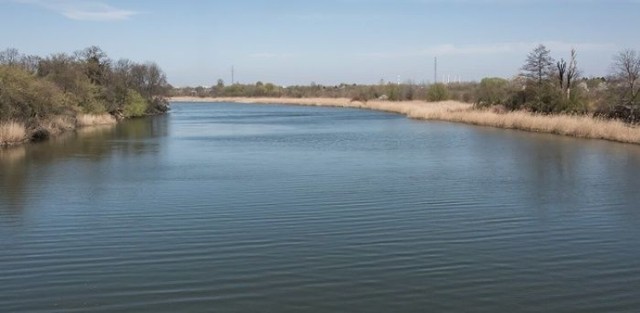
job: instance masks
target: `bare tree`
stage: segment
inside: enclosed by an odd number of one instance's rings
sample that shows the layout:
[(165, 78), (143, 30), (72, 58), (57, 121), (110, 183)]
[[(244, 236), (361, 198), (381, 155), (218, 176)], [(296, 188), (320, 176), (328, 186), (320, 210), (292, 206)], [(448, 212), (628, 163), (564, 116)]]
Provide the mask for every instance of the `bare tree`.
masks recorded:
[(565, 74), (567, 71), (567, 65), (566, 61), (562, 58), (556, 64), (557, 71), (556, 72), (556, 76), (559, 82), (559, 88), (563, 90), (563, 91), (566, 90), (566, 85)]
[(638, 104), (640, 89), (640, 54), (633, 50), (625, 50), (615, 56), (613, 66), (614, 76), (623, 86), (620, 96), (620, 100), (627, 105), (633, 105)]
[(25, 70), (33, 74), (37, 74), (38, 69), (40, 61), (43, 60), (39, 57), (34, 55), (23, 55), (20, 59), (20, 66)]
[(568, 64), (565, 60), (561, 58), (561, 60), (556, 63), (556, 77), (559, 82), (559, 86), (563, 92), (567, 95), (567, 99), (570, 99), (572, 85), (579, 75), (579, 72), (577, 68), (577, 54), (575, 49), (571, 50), (570, 60)]
[(86, 78), (80, 66), (76, 61), (74, 56), (64, 53), (57, 53), (39, 61), (37, 75), (46, 78), (54, 83), (65, 93), (74, 93), (81, 94), (80, 90), (86, 89)]
[(550, 51), (543, 45), (541, 44), (529, 53), (525, 62), (522, 68), (523, 73), (522, 75), (526, 77), (535, 80), (540, 86), (544, 80), (550, 77), (553, 71), (554, 60), (550, 55)]
[(575, 49), (571, 49), (570, 61), (569, 66), (566, 75), (566, 84), (567, 82), (566, 88), (567, 98), (570, 98), (571, 94), (571, 90), (573, 82), (577, 80), (580, 74), (580, 73), (577, 67), (577, 53)]
[(8, 48), (0, 53), (0, 64), (4, 65), (13, 66), (18, 64), (20, 58), (20, 54), (18, 50), (14, 48)]

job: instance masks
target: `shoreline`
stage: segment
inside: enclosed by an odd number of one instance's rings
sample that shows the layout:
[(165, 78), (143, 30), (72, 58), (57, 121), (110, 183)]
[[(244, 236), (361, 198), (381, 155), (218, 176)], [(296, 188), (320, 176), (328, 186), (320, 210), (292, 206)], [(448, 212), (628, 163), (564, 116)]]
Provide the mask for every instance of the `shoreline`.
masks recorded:
[(600, 119), (585, 115), (569, 115), (565, 114), (543, 115), (522, 111), (502, 112), (498, 110), (486, 109), (475, 109), (472, 104), (455, 101), (432, 102), (420, 101), (403, 101), (397, 102), (374, 100), (365, 102), (355, 101), (345, 98), (253, 98), (241, 97), (233, 98), (225, 97), (217, 98), (209, 97), (205, 98), (195, 97), (170, 97), (168, 102), (190, 102), (194, 103), (221, 102), (256, 104), (280, 104), (312, 106), (343, 107), (347, 108), (366, 109), (401, 114), (413, 119), (422, 120), (434, 120), (461, 123), (474, 125), (552, 134), (588, 139), (596, 139), (635, 144), (640, 144), (640, 128), (615, 120)]
[(116, 118), (109, 114), (81, 114), (74, 117), (64, 116), (54, 116), (42, 121), (36, 128), (28, 129), (24, 123), (13, 121), (0, 123), (0, 148), (5, 148), (19, 146), (29, 143), (43, 141), (62, 134), (87, 128), (102, 126), (109, 126), (116, 125), (118, 122)]

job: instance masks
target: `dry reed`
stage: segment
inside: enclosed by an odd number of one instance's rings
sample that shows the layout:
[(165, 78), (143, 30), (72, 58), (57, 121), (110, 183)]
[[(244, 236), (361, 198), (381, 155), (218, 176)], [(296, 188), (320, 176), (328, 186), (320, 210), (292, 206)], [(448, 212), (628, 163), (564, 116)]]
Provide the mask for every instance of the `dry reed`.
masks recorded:
[(62, 133), (68, 131), (75, 129), (75, 124), (73, 118), (68, 116), (53, 116), (49, 118), (40, 122), (39, 127), (47, 131), (48, 135), (57, 135)]
[(104, 125), (111, 125), (117, 122), (115, 118), (109, 114), (94, 115), (90, 114), (82, 114), (77, 116), (76, 121), (76, 125), (79, 127), (95, 126)]
[(21, 123), (13, 121), (7, 121), (9, 122), (0, 123), (0, 145), (10, 145), (23, 142), (27, 139), (27, 133), (25, 125)]
[(292, 104), (314, 106), (326, 106), (368, 109), (402, 114), (414, 119), (447, 121), (494, 127), (546, 133), (592, 139), (601, 139), (620, 142), (640, 144), (640, 128), (626, 124), (620, 121), (599, 119), (581, 115), (542, 115), (521, 111), (508, 112), (504, 113), (499, 110), (487, 110), (474, 109), (471, 104), (454, 101), (434, 102), (413, 101), (393, 102), (376, 100), (365, 102), (353, 101), (343, 98), (214, 98), (179, 97), (170, 99), (175, 102), (222, 102)]

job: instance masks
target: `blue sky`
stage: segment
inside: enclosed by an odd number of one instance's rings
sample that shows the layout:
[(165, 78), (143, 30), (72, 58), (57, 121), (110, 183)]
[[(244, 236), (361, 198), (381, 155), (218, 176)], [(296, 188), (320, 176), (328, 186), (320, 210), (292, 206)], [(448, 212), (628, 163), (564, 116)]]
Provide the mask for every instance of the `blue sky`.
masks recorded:
[(194, 1), (146, 0), (134, 1), (112, 0), (0, 0), (0, 49), (12, 47), (29, 54), (47, 55), (54, 52), (71, 52), (92, 45), (99, 46), (115, 59), (124, 57), (137, 61), (155, 61), (165, 70), (171, 83), (177, 86), (194, 85), (212, 85), (219, 77), (229, 83), (231, 65), (235, 67), (237, 80), (244, 83), (260, 81), (286, 85), (297, 84), (377, 83), (380, 79), (425, 82), (433, 81), (433, 59), (438, 56), (439, 79), (477, 80), (489, 76), (511, 77), (516, 75), (528, 52), (539, 43), (547, 44), (555, 58), (567, 57), (572, 46), (577, 49), (579, 67), (586, 76), (607, 75), (613, 54), (623, 49), (640, 49), (640, 0), (512, 0), (338, 0), (310, 1), (276, 0)]

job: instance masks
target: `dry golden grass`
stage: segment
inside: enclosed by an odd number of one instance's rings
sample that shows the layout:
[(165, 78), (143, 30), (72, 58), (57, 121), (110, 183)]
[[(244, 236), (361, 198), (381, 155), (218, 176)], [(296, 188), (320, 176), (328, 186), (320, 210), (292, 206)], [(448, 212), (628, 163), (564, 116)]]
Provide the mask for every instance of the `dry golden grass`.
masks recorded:
[(10, 121), (8, 122), (0, 123), (0, 145), (9, 145), (19, 143), (25, 141), (27, 137), (27, 133), (25, 125), (18, 122)]
[(51, 135), (57, 135), (67, 131), (75, 129), (75, 123), (73, 118), (66, 116), (54, 116), (40, 122), (39, 126), (47, 131)]
[(112, 116), (108, 114), (96, 115), (85, 115), (75, 117), (65, 116), (64, 115), (48, 117), (39, 121), (34, 129), (28, 130), (23, 123), (12, 121), (0, 123), (0, 146), (13, 145), (26, 142), (37, 133), (42, 132), (47, 139), (50, 136), (56, 136), (66, 132), (74, 130), (80, 127), (95, 126), (102, 126), (113, 125), (117, 123), (116, 119)]
[(617, 121), (598, 119), (587, 116), (569, 115), (540, 115), (522, 111), (508, 112), (504, 113), (499, 110), (484, 110), (474, 109), (471, 104), (454, 101), (434, 102), (413, 101), (395, 102), (373, 100), (365, 103), (343, 98), (303, 98), (299, 99), (289, 98), (212, 98), (181, 97), (171, 99), (172, 101), (193, 102), (223, 102), (292, 104), (314, 106), (326, 106), (369, 109), (403, 114), (414, 119), (447, 121), (464, 123), (476, 125), (547, 133), (593, 139), (601, 139), (629, 143), (640, 144), (640, 128)]
[(109, 114), (94, 115), (90, 114), (82, 114), (77, 116), (76, 121), (76, 125), (79, 127), (95, 126), (102, 125), (112, 125), (117, 123), (115, 118)]

